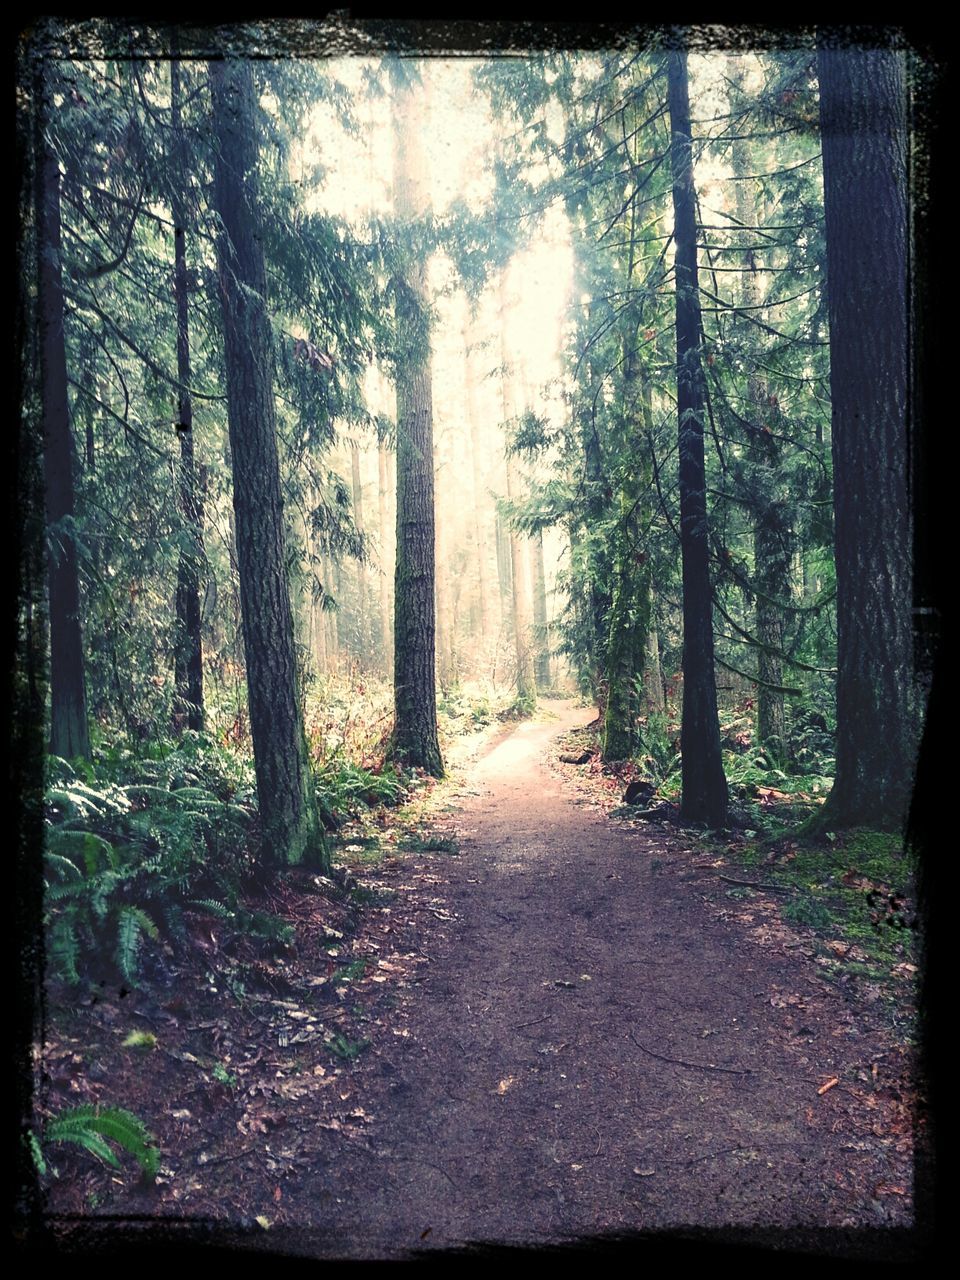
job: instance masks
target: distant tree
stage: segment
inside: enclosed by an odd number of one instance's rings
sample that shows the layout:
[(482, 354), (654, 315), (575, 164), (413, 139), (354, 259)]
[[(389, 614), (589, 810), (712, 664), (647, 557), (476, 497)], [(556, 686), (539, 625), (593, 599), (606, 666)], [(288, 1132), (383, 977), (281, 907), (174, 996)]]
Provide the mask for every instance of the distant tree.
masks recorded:
[(907, 126), (903, 55), (893, 50), (820, 47), (818, 57), (827, 252), (827, 288), (830, 330), (838, 648), (836, 779), (817, 822), (823, 829), (865, 824), (898, 828), (905, 819), (917, 746), (917, 725), (912, 646), (912, 594), (909, 439), (907, 426), (908, 342)]
[(392, 71), (396, 103), (394, 113), (394, 207), (404, 245), (404, 264), (395, 277), (397, 336), (396, 365), (397, 424), (397, 532), (394, 611), (395, 619), (394, 672), (395, 721), (392, 751), (405, 762), (439, 777), (443, 772), (437, 725), (436, 694), (435, 545), (433, 415), (426, 266), (423, 247), (411, 242), (426, 211), (422, 119), (409, 64), (394, 59)]
[(259, 222), (256, 100), (251, 63), (228, 58), (209, 67), (215, 141), (214, 206), (222, 228), (217, 239), (217, 264), (222, 313), (237, 552), (250, 718), (262, 828), (264, 865), (274, 867), (308, 861), (327, 867), (328, 854), (321, 830), (298, 697), (296, 657), (287, 570), (275, 418), (273, 338), (267, 308), (267, 281)]
[(682, 770), (681, 817), (719, 828), (725, 821), (728, 795), (721, 757), (715, 674), (703, 432), (704, 395), (700, 348), (702, 322), (699, 297), (695, 195), (686, 53), (668, 53), (668, 97), (672, 137), (671, 164), (673, 183), (677, 357), (677, 391), (683, 597), (683, 702), (681, 736)]

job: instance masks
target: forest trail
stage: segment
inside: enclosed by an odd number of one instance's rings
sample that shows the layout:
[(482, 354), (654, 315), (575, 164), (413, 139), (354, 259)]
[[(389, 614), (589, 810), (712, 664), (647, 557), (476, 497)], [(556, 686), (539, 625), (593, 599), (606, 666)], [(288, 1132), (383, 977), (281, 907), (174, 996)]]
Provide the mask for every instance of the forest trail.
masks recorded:
[[(593, 711), (560, 701), (495, 744), (474, 766), (445, 825), (458, 836), (461, 857), (438, 857), (444, 908), (431, 914), (427, 930), (430, 959), (405, 1011), (409, 1030), (357, 1066), (354, 1081), (375, 1119), (368, 1142), (326, 1146), (300, 1192), (303, 1227), (324, 1225), (308, 1249), (320, 1254), (371, 1258), (479, 1241), (536, 1243), (664, 1227), (856, 1228), (910, 1226), (910, 1157), (883, 1136), (881, 1104), (857, 1084), (884, 1046), (807, 959), (781, 945), (759, 945), (704, 893), (705, 873), (690, 864), (691, 839), (680, 832), (624, 830), (578, 803), (572, 784), (547, 764), (561, 732), (589, 722)], [(893, 1196), (877, 1184), (901, 1182)]]

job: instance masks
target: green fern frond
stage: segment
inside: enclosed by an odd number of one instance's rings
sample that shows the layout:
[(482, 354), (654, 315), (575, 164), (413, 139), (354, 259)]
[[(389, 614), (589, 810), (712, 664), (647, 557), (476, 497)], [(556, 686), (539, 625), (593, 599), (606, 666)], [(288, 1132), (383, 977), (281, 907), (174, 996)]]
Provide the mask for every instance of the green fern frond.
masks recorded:
[(223, 903), (214, 899), (206, 899), (200, 900), (190, 899), (189, 905), (196, 907), (212, 915), (225, 919), (233, 919), (235, 912)]
[(47, 850), (43, 854), (49, 868), (69, 881), (83, 883), (83, 876), (76, 864), (69, 858), (57, 853)]
[(96, 874), (105, 861), (111, 868), (116, 868), (119, 862), (119, 855), (111, 842), (92, 832), (80, 830), (72, 830), (55, 827), (47, 834), (47, 851), (60, 853), (67, 857), (75, 856), (83, 858), (86, 874), (91, 877)]
[(41, 1146), (36, 1136), (32, 1130), (28, 1130), (25, 1136), (25, 1140), (27, 1144), (36, 1171), (39, 1176), (44, 1176), (47, 1172), (47, 1165), (43, 1155)]
[(138, 977), (139, 965), (139, 953), (141, 933), (145, 933), (153, 939), (159, 938), (159, 931), (154, 921), (140, 908), (127, 905), (120, 908), (118, 916), (117, 945), (115, 955), (116, 962), (122, 974), (131, 985), (135, 985)]
[(48, 1142), (72, 1142), (82, 1146), (98, 1155), (114, 1167), (119, 1167), (119, 1161), (104, 1139), (109, 1139), (135, 1158), (145, 1174), (153, 1178), (158, 1169), (160, 1153), (154, 1138), (140, 1119), (125, 1109), (84, 1104), (59, 1115), (47, 1126), (45, 1137)]
[(76, 771), (70, 762), (59, 756), (51, 755), (48, 758), (49, 769), (51, 773), (61, 775), (68, 780), (76, 779)]
[(48, 956), (55, 970), (69, 983), (79, 983), (77, 964), (79, 953), (79, 945), (73, 920), (65, 916), (61, 916), (52, 927), (49, 938)]

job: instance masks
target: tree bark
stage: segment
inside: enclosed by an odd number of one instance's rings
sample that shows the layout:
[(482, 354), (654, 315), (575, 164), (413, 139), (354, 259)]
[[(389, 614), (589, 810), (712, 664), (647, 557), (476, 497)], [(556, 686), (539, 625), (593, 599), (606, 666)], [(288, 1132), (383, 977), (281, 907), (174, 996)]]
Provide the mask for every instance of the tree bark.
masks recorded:
[[(433, 418), (426, 264), (419, 245), (411, 251), (398, 285), (397, 418), (397, 541), (396, 545), (394, 678), (395, 722), (392, 749), (397, 757), (438, 777), (443, 773), (437, 726), (435, 652), (435, 544)], [(408, 235), (413, 229), (412, 224), (426, 213), (421, 112), (405, 66), (394, 63), (394, 82), (397, 100), (394, 116), (395, 213)]]
[(42, 131), (51, 106), (42, 68), (37, 74), (38, 314), (41, 338), (40, 359), (44, 480), (48, 546), (47, 559), (50, 642), (50, 751), (66, 759), (91, 757), (80, 614), (79, 563), (74, 529), (75, 505), (74, 501), (73, 446), (69, 414), (61, 258), (60, 175), (58, 158)]
[(209, 64), (215, 144), (214, 205), (222, 226), (217, 241), (217, 263), (222, 306), (229, 431), (233, 466), (236, 537), (248, 695), (262, 831), (262, 860), (267, 869), (308, 860), (328, 869), (330, 862), (320, 826), (299, 701), (292, 613), (286, 567), (284, 529), (275, 421), (272, 333), (266, 306), (266, 273), (258, 223), (256, 101), (251, 63), (228, 60)]
[[(356, 651), (359, 669), (364, 672), (369, 667), (369, 638), (366, 564), (362, 560), (357, 563), (357, 582), (358, 586), (356, 639), (357, 643)], [(365, 534), (359, 445), (354, 441), (350, 442), (352, 491), (354, 520), (357, 531), (361, 534)]]
[[(752, 471), (750, 479), (754, 553), (756, 638), (764, 648), (757, 649), (756, 730), (757, 742), (782, 759), (786, 743), (782, 663), (780, 656), (784, 642), (783, 612), (776, 602), (790, 589), (791, 538), (785, 500), (778, 490), (782, 448), (779, 440), (767, 429), (765, 420), (773, 411), (769, 403), (769, 387), (754, 371), (748, 378), (747, 399), (752, 408), (752, 434), (747, 452)], [(749, 145), (745, 138), (736, 138), (731, 145), (732, 170), (735, 181), (737, 219), (746, 226), (752, 226), (758, 213), (749, 200), (746, 179), (750, 171)], [(763, 302), (755, 249), (745, 252), (741, 294), (742, 305), (753, 315)], [(750, 242), (757, 240), (755, 231), (740, 233)]]
[(180, 454), (178, 484), (184, 543), (179, 551), (176, 594), (175, 689), (179, 716), (185, 715), (188, 728), (199, 731), (203, 726), (203, 686), (200, 584), (200, 573), (203, 555), (202, 508), (198, 493), (195, 467), (192, 400), (190, 392), (191, 374), (188, 309), (188, 290), (185, 236), (186, 218), (185, 186), (188, 169), (181, 123), (180, 63), (175, 57), (171, 62), (171, 122), (177, 169), (172, 185), (173, 199), (175, 273), (174, 280), (177, 323), (178, 431)]
[[(512, 587), (512, 609), (516, 664), (516, 685), (518, 699), (528, 703), (536, 703), (536, 685), (530, 632), (532, 619), (532, 605), (528, 571), (519, 534), (514, 528), (509, 527), (509, 540)], [(501, 383), (502, 410), (504, 423), (508, 423), (516, 416), (506, 336), (507, 309), (505, 287), (505, 270), (500, 275), (500, 350), (502, 366)], [(506, 457), (506, 496), (510, 502), (517, 496), (518, 484), (515, 459), (509, 453)]]
[(704, 396), (700, 349), (701, 321), (698, 280), (694, 182), (686, 58), (685, 52), (668, 53), (668, 94), (671, 131), (671, 162), (674, 216), (679, 462), (684, 639), (683, 644), (684, 687), (681, 736), (682, 770), (681, 816), (685, 820), (720, 828), (725, 823), (728, 793), (722, 766), (715, 676), (703, 430)]
[(480, 423), (477, 407), (476, 383), (474, 361), (471, 357), (468, 329), (464, 327), (463, 334), (466, 408), (471, 447), (475, 530), (480, 619), (481, 645), (485, 649), (492, 633), (490, 590), (486, 530), (483, 507), (483, 487), (481, 473)]
[(390, 599), (388, 565), (388, 546), (391, 532), (388, 516), (389, 478), (389, 456), (384, 444), (378, 446), (378, 504), (380, 560), (379, 596), (381, 655), (383, 672), (388, 673), (392, 665), (393, 638), (390, 614)]
[(836, 778), (817, 825), (829, 829), (863, 824), (898, 829), (905, 820), (918, 741), (911, 620), (912, 582), (907, 404), (908, 377), (906, 100), (902, 55), (892, 50), (850, 48), (818, 50), (827, 250), (827, 289), (830, 336), (838, 643)]
[(538, 691), (550, 689), (552, 683), (548, 621), (545, 563), (542, 531), (538, 531), (533, 540), (533, 617), (536, 645), (535, 677)]

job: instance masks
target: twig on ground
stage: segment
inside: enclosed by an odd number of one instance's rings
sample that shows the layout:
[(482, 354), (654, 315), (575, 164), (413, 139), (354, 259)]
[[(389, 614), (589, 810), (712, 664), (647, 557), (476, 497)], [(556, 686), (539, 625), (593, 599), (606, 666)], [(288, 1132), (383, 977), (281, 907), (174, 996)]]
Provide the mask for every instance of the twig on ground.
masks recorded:
[(717, 878), (724, 881), (738, 886), (756, 888), (778, 892), (791, 893), (795, 891), (793, 886), (778, 885), (764, 882), (745, 881), (726, 876), (718, 872), (714, 872)]
[(694, 1069), (740, 1075), (753, 1073), (752, 1069), (741, 1069), (726, 1067), (708, 1063), (696, 1063), (659, 1054), (651, 1050), (637, 1040), (631, 1031), (628, 1034), (637, 1047), (650, 1056), (661, 1061), (672, 1064)]
[(549, 1013), (536, 1019), (519, 1024), (514, 1024), (514, 1029), (519, 1029), (538, 1024), (553, 1016)]

